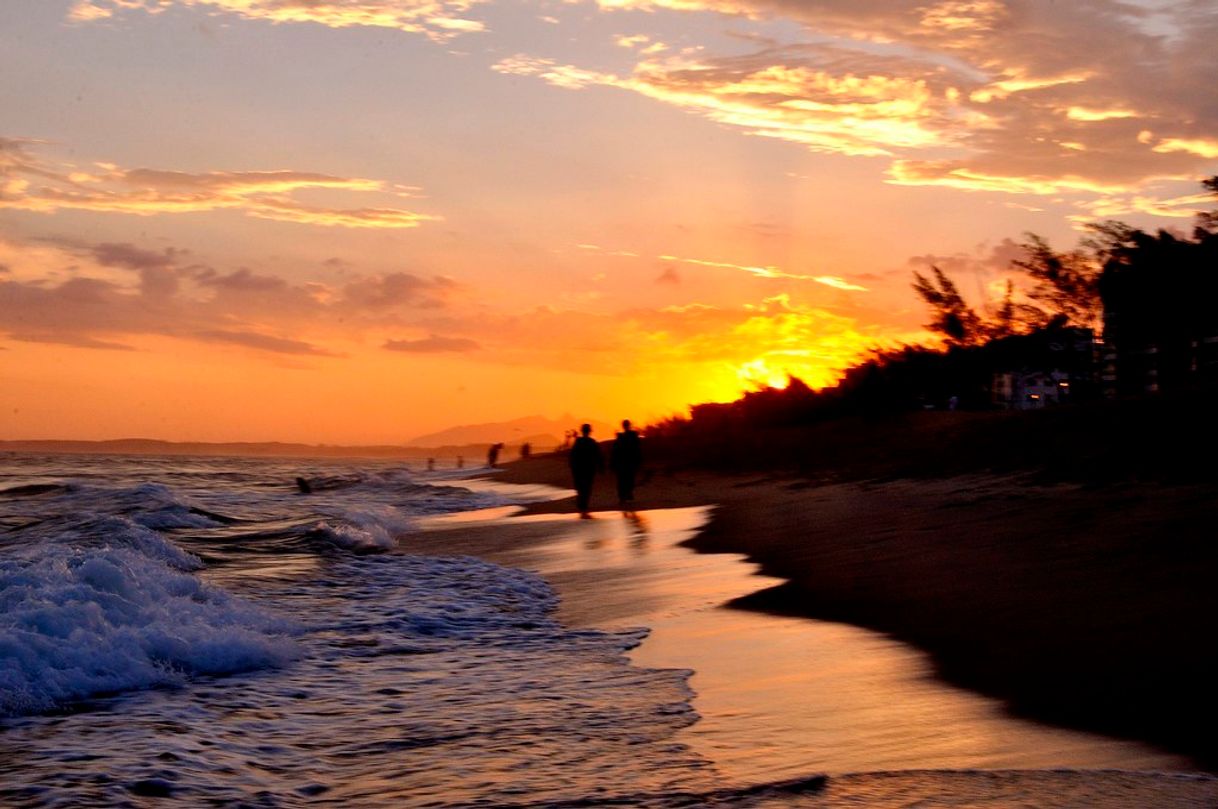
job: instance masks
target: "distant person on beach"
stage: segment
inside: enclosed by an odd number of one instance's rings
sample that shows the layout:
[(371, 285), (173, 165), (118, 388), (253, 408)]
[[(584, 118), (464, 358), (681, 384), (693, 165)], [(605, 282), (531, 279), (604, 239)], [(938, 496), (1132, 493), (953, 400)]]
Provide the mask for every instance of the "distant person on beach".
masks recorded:
[(464, 459), (462, 455), (458, 455), (456, 459), (456, 469), (463, 469), (464, 465)]
[(435, 470), (435, 460), (432, 456), (427, 459), (427, 471), (431, 472)]
[(494, 443), (488, 448), (487, 465), (491, 468), (496, 468), (498, 458), (500, 452), (503, 447), (503, 443)]
[(581, 519), (590, 519), (589, 507), (591, 493), (595, 475), (605, 468), (599, 444), (590, 435), (592, 429), (589, 424), (583, 424), (580, 428), (582, 435), (574, 440), (569, 455), (569, 463), (577, 495), (576, 500)]
[(520, 458), (527, 461), (531, 456), (531, 444), (528, 442), (526, 442), (521, 445), (520, 452)]
[(632, 429), (631, 420), (622, 420), (622, 431), (617, 434), (612, 446), (610, 456), (610, 466), (615, 473), (620, 507), (624, 512), (632, 511), (636, 476), (642, 463), (641, 443), (639, 433)]

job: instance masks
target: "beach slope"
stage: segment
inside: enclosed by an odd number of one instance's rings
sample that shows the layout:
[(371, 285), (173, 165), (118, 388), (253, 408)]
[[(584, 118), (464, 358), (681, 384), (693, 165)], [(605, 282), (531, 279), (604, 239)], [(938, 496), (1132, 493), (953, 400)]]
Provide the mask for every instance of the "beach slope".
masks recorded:
[[(1193, 757), (1204, 769), (1218, 770), (1218, 746), (1212, 734), (1218, 664), (1212, 626), (1218, 613), (1218, 546), (1213, 541), (1218, 509), (1214, 484), (1035, 485), (1018, 476), (974, 475), (948, 478), (850, 482), (824, 485), (782, 475), (728, 476), (696, 471), (656, 470), (639, 490), (640, 508), (716, 504), (710, 526), (691, 542), (698, 550), (741, 552), (761, 564), (763, 572), (787, 582), (740, 599), (735, 606), (846, 622), (883, 631), (929, 652), (939, 674), (950, 681), (1003, 699), (1015, 713), (1050, 722), (1153, 742)], [(563, 459), (551, 456), (511, 465), (497, 479), (567, 486)], [(606, 478), (594, 494), (593, 509), (613, 509), (612, 485)], [(531, 507), (534, 511), (569, 510), (572, 504), (562, 500)]]

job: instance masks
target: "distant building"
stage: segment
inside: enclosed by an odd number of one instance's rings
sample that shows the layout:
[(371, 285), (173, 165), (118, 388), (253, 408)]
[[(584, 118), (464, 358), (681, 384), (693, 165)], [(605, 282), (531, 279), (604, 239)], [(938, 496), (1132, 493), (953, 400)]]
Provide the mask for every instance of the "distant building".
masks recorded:
[(991, 386), (991, 404), (1002, 409), (1033, 410), (1084, 400), (1096, 396), (1096, 349), (1093, 331), (1081, 328), (1058, 328), (1004, 339), (996, 350), (998, 356)]
[[(1218, 384), (1218, 333), (1210, 335), (1200, 334), (1185, 335), (1181, 338), (1155, 341), (1144, 337), (1132, 338), (1122, 336), (1118, 332), (1103, 345), (1102, 378), (1104, 393), (1107, 398), (1143, 394), (1196, 386)], [(1107, 329), (1109, 333), (1117, 330)]]
[(994, 405), (1004, 409), (1027, 410), (1041, 409), (1070, 402), (1072, 391), (1071, 374), (1060, 370), (1017, 372), (995, 372), (992, 390)]

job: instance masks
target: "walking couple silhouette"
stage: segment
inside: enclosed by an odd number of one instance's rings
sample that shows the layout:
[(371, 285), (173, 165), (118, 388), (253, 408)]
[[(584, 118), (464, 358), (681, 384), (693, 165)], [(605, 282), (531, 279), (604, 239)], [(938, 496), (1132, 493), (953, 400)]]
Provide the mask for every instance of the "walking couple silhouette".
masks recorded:
[[(622, 431), (617, 434), (611, 446), (609, 456), (609, 466), (616, 478), (619, 506), (624, 513), (633, 513), (635, 479), (642, 463), (642, 447), (639, 433), (632, 428), (630, 420), (622, 420)], [(573, 442), (569, 455), (569, 462), (576, 493), (576, 505), (582, 519), (590, 519), (590, 499), (596, 475), (605, 470), (605, 462), (600, 445), (591, 435), (592, 427), (586, 423), (580, 426), (580, 436)]]

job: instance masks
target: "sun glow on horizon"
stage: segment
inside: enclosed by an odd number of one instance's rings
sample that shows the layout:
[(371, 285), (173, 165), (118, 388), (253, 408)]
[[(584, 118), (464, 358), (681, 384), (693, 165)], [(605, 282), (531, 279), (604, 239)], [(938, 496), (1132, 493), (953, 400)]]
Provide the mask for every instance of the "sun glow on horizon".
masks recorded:
[(737, 369), (737, 375), (742, 386), (742, 390), (761, 388), (784, 389), (790, 384), (791, 376), (784, 370), (777, 370), (771, 367), (765, 359), (757, 359), (744, 364)]
[(1174, 33), (1168, 40), (1139, 24), (1117, 0), (1012, 7), (1001, 0), (899, 4), (754, 0), (618, 0), (533, 7), (478, 0), (7, 0), (0, 35), (7, 93), (0, 142), (0, 376), (0, 437), (387, 442), (448, 426), (567, 411), (602, 421), (657, 416), (796, 379), (823, 389), (873, 349), (927, 341), (924, 309), (909, 286), (911, 270), (936, 265), (974, 274), (978, 291), (1005, 279), (1018, 233), (1035, 232), (1066, 248), (1086, 221), (1118, 216), (1140, 227), (1183, 226), (1201, 205), (1196, 180), (1218, 172), (1218, 114), (1208, 102), (1215, 71), (1207, 38), (1218, 11), (1156, 12)]

